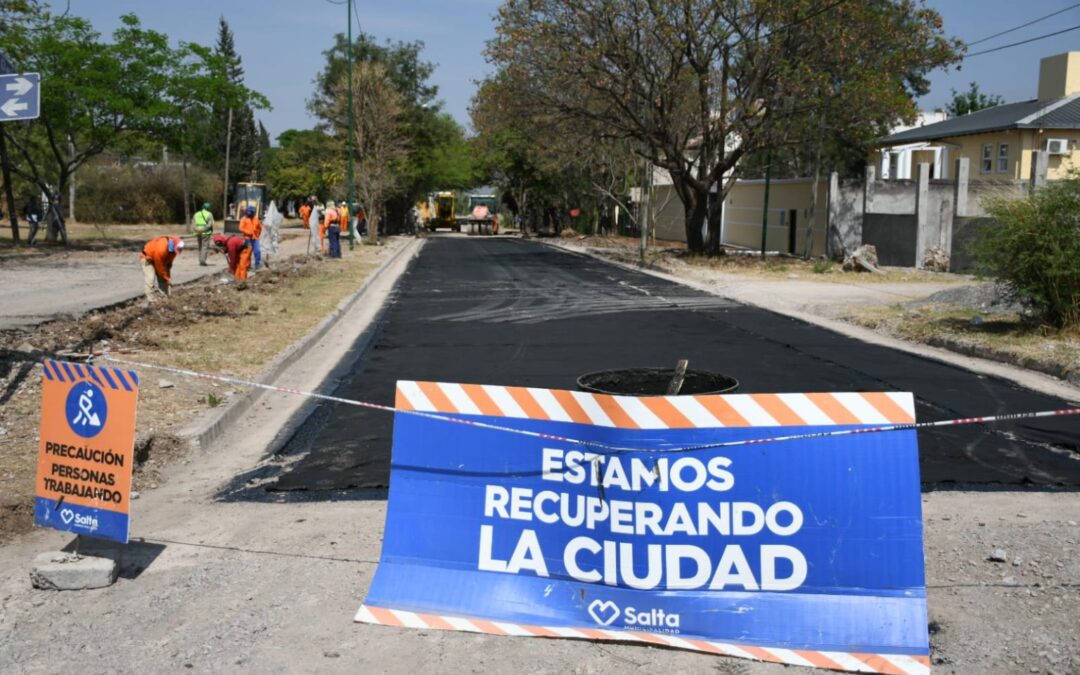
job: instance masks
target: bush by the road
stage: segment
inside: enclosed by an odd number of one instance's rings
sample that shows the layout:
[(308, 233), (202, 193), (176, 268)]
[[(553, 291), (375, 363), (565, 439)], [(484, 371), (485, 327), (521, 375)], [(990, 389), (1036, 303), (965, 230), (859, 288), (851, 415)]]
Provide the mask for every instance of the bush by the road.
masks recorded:
[[(180, 166), (97, 165), (87, 167), (79, 172), (76, 183), (76, 218), (79, 222), (129, 224), (145, 223), (154, 224), (182, 223), (184, 219), (183, 178)], [(192, 209), (206, 201), (217, 205), (221, 204), (221, 183), (218, 177), (199, 167), (189, 165), (188, 174), (193, 203)]]
[(974, 251), (976, 262), (980, 270), (1006, 284), (1011, 291), (1028, 302), (1046, 323), (1057, 328), (1080, 328), (1080, 176), (1074, 175), (1067, 180), (1052, 183), (1023, 199), (994, 199), (988, 205), (988, 211), (998, 224), (986, 228), (975, 242)]

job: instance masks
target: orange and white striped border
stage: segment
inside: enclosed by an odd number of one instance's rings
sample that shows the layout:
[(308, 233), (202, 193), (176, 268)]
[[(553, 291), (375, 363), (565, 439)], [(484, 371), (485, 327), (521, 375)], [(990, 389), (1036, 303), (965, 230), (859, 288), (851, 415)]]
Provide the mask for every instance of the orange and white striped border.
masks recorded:
[(354, 619), (355, 622), (398, 627), (469, 632), (503, 636), (565, 638), (608, 641), (637, 642), (760, 661), (849, 672), (882, 673), (901, 675), (922, 675), (930, 672), (929, 656), (917, 655), (874, 654), (786, 649), (716, 642), (657, 633), (609, 630), (590, 627), (564, 627), (528, 625), (462, 617), (426, 614), (377, 607), (365, 604), (361, 606)]
[(906, 424), (915, 422), (914, 400), (909, 392), (890, 392), (765, 394), (743, 394), (641, 397), (604, 395), (583, 392), (507, 386), (398, 381), (395, 408), (420, 412), (482, 415), (496, 417), (549, 420), (625, 429), (650, 429)]

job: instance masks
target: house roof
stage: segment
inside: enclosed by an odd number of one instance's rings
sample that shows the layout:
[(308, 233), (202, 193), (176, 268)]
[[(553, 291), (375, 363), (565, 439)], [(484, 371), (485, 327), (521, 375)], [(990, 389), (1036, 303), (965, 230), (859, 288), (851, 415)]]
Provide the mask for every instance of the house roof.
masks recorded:
[(907, 130), (879, 139), (876, 144), (890, 146), (914, 142), (929, 141), (950, 137), (1013, 129), (1032, 128), (1055, 129), (1080, 129), (1080, 93), (1047, 102), (1035, 100), (1000, 105), (932, 124)]

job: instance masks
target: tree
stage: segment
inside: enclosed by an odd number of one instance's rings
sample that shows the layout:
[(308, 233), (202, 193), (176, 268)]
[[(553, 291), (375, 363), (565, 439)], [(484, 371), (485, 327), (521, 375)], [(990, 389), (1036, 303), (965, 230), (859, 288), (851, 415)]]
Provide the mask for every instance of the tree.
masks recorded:
[[(234, 185), (239, 182), (251, 180), (256, 174), (259, 166), (259, 136), (254, 117), (254, 110), (266, 107), (265, 99), (226, 96), (217, 98), (213, 104), (214, 133), (212, 146), (216, 151), (211, 161), (222, 166), (228, 157), (228, 174), (226, 178), (226, 185)], [(219, 20), (218, 39), (214, 51), (220, 70), (219, 75), (236, 91), (244, 92), (244, 71), (241, 58), (236, 51), (234, 36), (227, 22), (222, 16)]]
[(189, 158), (194, 157), (215, 168), (222, 164), (212, 139), (220, 132), (215, 129), (216, 108), (231, 105), (267, 108), (270, 104), (262, 95), (246, 88), (242, 83), (229, 78), (229, 59), (216, 52), (197, 44), (182, 44), (174, 55), (174, 64), (164, 98), (170, 107), (168, 114), (160, 118), (158, 128), (153, 131), (152, 137), (163, 142), (181, 155), (184, 175), (184, 222), (190, 222), (192, 201), (187, 178)]
[[(855, 106), (864, 115), (884, 109), (897, 118), (915, 114), (910, 92), (928, 70), (956, 59), (958, 43), (944, 39), (939, 15), (912, 0), (883, 0), (871, 3), (842, 3), (813, 0), (762, 2), (751, 0), (677, 0), (663, 4), (650, 0), (509, 0), (499, 9), (496, 38), (489, 46), (488, 59), (510, 74), (509, 81), (519, 87), (516, 95), (598, 135), (619, 139), (671, 175), (675, 190), (684, 208), (686, 237), (691, 251), (718, 251), (721, 205), (735, 178), (740, 160), (747, 154), (782, 142), (791, 128)], [(720, 199), (709, 199), (711, 188), (719, 185)], [(803, 39), (812, 24), (817, 39)], [(699, 233), (707, 221), (708, 241)]]
[[(400, 163), (407, 157), (407, 145), (402, 123), (403, 101), (388, 73), (386, 66), (376, 62), (366, 61), (354, 64), (352, 76), (353, 131), (358, 157), (356, 176), (357, 192), (366, 210), (369, 238), (372, 243), (376, 242), (381, 212), (389, 196), (400, 187)], [(333, 91), (335, 107), (333, 114), (340, 120), (349, 105), (349, 81), (347, 72)]]
[(86, 160), (98, 154), (123, 135), (132, 131), (156, 129), (159, 118), (168, 114), (168, 106), (160, 93), (166, 90), (173, 56), (165, 35), (142, 29), (135, 15), (125, 15), (112, 44), (102, 44), (86, 20), (68, 16), (54, 18), (42, 12), (25, 25), (12, 27), (0, 41), (0, 49), (13, 56), (21, 70), (40, 72), (46, 86), (42, 87), (40, 117), (27, 125), (3, 125), (0, 129), (20, 160), (12, 169), (40, 189), (50, 199), (49, 238), (65, 237), (61, 205), (72, 175)]
[(304, 199), (312, 195), (327, 195), (341, 183), (344, 174), (339, 157), (340, 143), (320, 130), (300, 130), (290, 129), (278, 135), (278, 147), (268, 150), (268, 167), (266, 176), (269, 190), (275, 197)]
[(994, 198), (990, 200), (987, 210), (996, 222), (982, 229), (974, 247), (975, 258), (980, 271), (996, 278), (1007, 286), (1015, 295), (1029, 303), (1043, 321), (1056, 328), (1075, 330), (1080, 324), (1080, 238), (1080, 175), (1074, 172), (1068, 179), (1051, 183), (1023, 199)]
[[(468, 188), (475, 181), (475, 171), (466, 141), (464, 129), (442, 110), (436, 98), (438, 90), (429, 80), (435, 66), (422, 59), (423, 42), (388, 42), (380, 45), (373, 36), (361, 32), (350, 47), (354, 68), (362, 63), (377, 64), (383, 68), (391, 88), (399, 97), (401, 108), (399, 122), (407, 144), (408, 160), (396, 163), (397, 187), (388, 197), (386, 208), (389, 221), (403, 225), (407, 213), (415, 201), (436, 189)], [(348, 40), (343, 34), (337, 34), (333, 46), (325, 52), (326, 65), (316, 78), (317, 95), (308, 102), (309, 110), (320, 119), (320, 129), (343, 139), (347, 133), (347, 109), (338, 105), (339, 87), (348, 73)]]
[(1005, 99), (998, 95), (988, 95), (981, 92), (977, 83), (970, 81), (968, 91), (958, 92), (951, 88), (952, 99), (945, 109), (946, 113), (951, 117), (956, 117), (1003, 104)]
[[(4, 135), (0, 132), (0, 177), (3, 181), (4, 187), (4, 196), (11, 226), (13, 244), (18, 245), (20, 241), (20, 236), (14, 191), (13, 178), (11, 174), (11, 161), (8, 154)], [(29, 17), (41, 12), (39, 4), (36, 0), (0, 0), (0, 34), (6, 32), (11, 25), (24, 22)], [(4, 54), (0, 53), (0, 73), (7, 73), (15, 70)]]

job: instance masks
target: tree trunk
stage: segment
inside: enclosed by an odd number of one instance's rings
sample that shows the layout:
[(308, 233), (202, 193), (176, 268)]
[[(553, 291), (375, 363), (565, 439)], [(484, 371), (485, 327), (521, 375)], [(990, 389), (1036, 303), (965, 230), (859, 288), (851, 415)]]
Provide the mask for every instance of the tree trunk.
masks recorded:
[(691, 253), (701, 254), (706, 253), (705, 241), (702, 235), (702, 230), (706, 217), (706, 204), (703, 194), (696, 190), (694, 186), (680, 174), (670, 173), (673, 187), (682, 204), (684, 212), (684, 228), (688, 250)]
[[(72, 222), (77, 222), (75, 211), (76, 189), (76, 180), (74, 172), (72, 172), (69, 188), (69, 201), (68, 205), (69, 213), (68, 219)], [(75, 150), (73, 139), (69, 135), (68, 142), (68, 147), (70, 160), (74, 162)]]
[(707, 247), (709, 254), (714, 256), (722, 254), (722, 243), (721, 239), (724, 195), (722, 191), (718, 190), (716, 194), (708, 193), (708, 206), (706, 216), (708, 220), (708, 238)]
[(808, 220), (807, 230), (805, 237), (805, 248), (804, 257), (808, 259), (811, 257), (813, 238), (813, 231), (816, 226), (818, 219), (818, 197), (821, 162), (821, 158), (823, 150), (823, 141), (825, 129), (825, 122), (824, 115), (822, 115), (819, 131), (814, 166), (814, 176), (812, 185), (811, 206), (811, 216)]
[(184, 223), (185, 227), (190, 226), (192, 221), (191, 208), (191, 203), (187, 155), (186, 148), (182, 154), (183, 200), (184, 198)]
[(5, 187), (5, 197), (10, 219), (13, 244), (17, 246), (20, 242), (20, 233), (12, 183), (9, 159), (7, 153), (5, 135), (0, 130), (0, 169)]
[(63, 201), (62, 196), (69, 183), (69, 175), (62, 172), (59, 184), (56, 190), (44, 190), (49, 199), (49, 210), (41, 216), (46, 217), (47, 228), (47, 241), (54, 242), (59, 238), (64, 247), (68, 245), (68, 240), (65, 222), (63, 216)]
[[(371, 208), (366, 211), (367, 218), (368, 244), (377, 245), (378, 241), (378, 226), (380, 219), (379, 213), (377, 208)], [(365, 200), (365, 204), (376, 204), (376, 200)]]
[(685, 216), (684, 226), (686, 231), (688, 250), (693, 253), (708, 253), (705, 240), (702, 234), (702, 229), (706, 219), (706, 206), (705, 199), (695, 191), (691, 189), (688, 190), (689, 202), (683, 200)]

